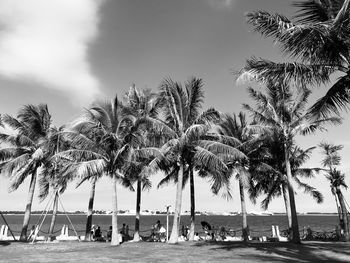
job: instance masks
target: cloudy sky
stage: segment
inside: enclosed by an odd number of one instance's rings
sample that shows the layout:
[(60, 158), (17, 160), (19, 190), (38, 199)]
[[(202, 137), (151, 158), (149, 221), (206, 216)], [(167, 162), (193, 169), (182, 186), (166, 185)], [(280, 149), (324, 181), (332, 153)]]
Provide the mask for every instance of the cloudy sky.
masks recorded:
[[(243, 67), (246, 58), (253, 56), (279, 60), (283, 59), (271, 39), (262, 39), (258, 34), (254, 34), (246, 23), (244, 14), (248, 11), (261, 10), (282, 13), (290, 17), (296, 12), (291, 6), (292, 1), (270, 0), (107, 0), (0, 0), (0, 112), (14, 115), (23, 104), (47, 103), (56, 126), (74, 120), (95, 98), (111, 98), (117, 93), (122, 95), (133, 82), (140, 88), (151, 88), (155, 90), (163, 78), (170, 77), (181, 82), (192, 76), (203, 78), (206, 97), (205, 107), (213, 106), (222, 112), (239, 113), (242, 102), (249, 102), (245, 88), (236, 84), (232, 72)], [(212, 211), (240, 211), (237, 182), (233, 181), (234, 200), (228, 201), (210, 194), (208, 182), (196, 178), (197, 209)], [(303, 148), (315, 146), (322, 140), (344, 145), (342, 170), (349, 174), (350, 166), (347, 161), (349, 154), (350, 142), (345, 133), (350, 126), (349, 115), (344, 113), (344, 125), (337, 127), (331, 127), (328, 132), (297, 140)], [(299, 212), (312, 211), (335, 212), (335, 207), (328, 183), (323, 177), (308, 181), (323, 192), (325, 199), (324, 204), (318, 205), (299, 190), (296, 199)], [(157, 191), (156, 186), (160, 179), (159, 175), (153, 178), (153, 189), (143, 194), (142, 209), (163, 209), (167, 203), (174, 206), (175, 188), (172, 184)], [(0, 176), (0, 210), (24, 210), (28, 183), (24, 183), (16, 192), (8, 193), (8, 179)], [(86, 210), (90, 184), (86, 184), (77, 189), (72, 185), (62, 197), (67, 210)], [(109, 179), (102, 179), (97, 186), (95, 209), (110, 210), (112, 188)], [(135, 194), (119, 187), (119, 209), (135, 209)], [(282, 200), (275, 200), (269, 210), (281, 212), (285, 209)], [(320, 166), (320, 150), (316, 150), (308, 166)], [(189, 210), (189, 188), (184, 188), (183, 209)], [(311, 102), (324, 93), (326, 89), (315, 89)], [(43, 209), (45, 204), (36, 200), (32, 209)], [(248, 210), (260, 210), (259, 205), (248, 204)], [(350, 195), (346, 192), (345, 197), (349, 199)]]

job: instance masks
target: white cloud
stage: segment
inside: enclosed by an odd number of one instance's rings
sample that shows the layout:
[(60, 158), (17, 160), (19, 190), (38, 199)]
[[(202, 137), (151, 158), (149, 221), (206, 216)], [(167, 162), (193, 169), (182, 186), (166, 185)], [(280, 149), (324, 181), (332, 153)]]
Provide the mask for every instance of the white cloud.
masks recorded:
[(88, 58), (88, 45), (97, 37), (98, 13), (101, 0), (1, 0), (0, 5), (0, 74), (11, 79), (27, 80), (39, 82), (46, 87), (62, 91), (72, 98), (75, 102), (85, 103), (99, 92), (99, 84), (97, 80), (91, 73)]
[(232, 8), (232, 7), (235, 2), (235, 0), (207, 0), (207, 1), (211, 7), (220, 9), (231, 8)]

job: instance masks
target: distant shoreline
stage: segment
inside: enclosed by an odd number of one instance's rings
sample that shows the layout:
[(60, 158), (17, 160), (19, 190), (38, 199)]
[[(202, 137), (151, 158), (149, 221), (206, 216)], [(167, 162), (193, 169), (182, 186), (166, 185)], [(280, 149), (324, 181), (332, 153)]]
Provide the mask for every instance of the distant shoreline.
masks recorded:
[[(298, 214), (298, 216), (337, 216), (337, 213), (306, 213), (308, 214), (300, 213), (302, 214)], [(239, 216), (242, 214), (231, 214), (227, 215), (219, 214), (196, 214), (196, 216)], [(280, 213), (275, 213), (277, 214), (269, 215), (252, 215), (248, 214), (248, 216), (259, 217), (281, 216), (286, 216), (286, 214)], [(3, 215), (9, 215), (14, 216), (19, 215), (17, 216), (22, 216), (25, 214), (23, 213), (6, 213), (2, 212)], [(166, 214), (141, 214), (141, 216), (166, 216)], [(86, 214), (84, 213), (66, 213), (69, 215), (86, 216)], [(105, 214), (104, 214), (97, 213), (92, 215), (96, 216), (110, 216), (113, 214)], [(128, 214), (122, 213), (124, 214), (118, 214), (118, 216), (135, 216), (135, 214)], [(39, 215), (39, 216), (43, 213), (33, 213), (30, 215)], [(191, 216), (188, 214), (183, 214), (180, 216)], [(63, 213), (59, 213), (56, 215), (66, 215)], [(168, 214), (171, 216), (174, 214)], [(52, 213), (47, 213), (50, 214)]]

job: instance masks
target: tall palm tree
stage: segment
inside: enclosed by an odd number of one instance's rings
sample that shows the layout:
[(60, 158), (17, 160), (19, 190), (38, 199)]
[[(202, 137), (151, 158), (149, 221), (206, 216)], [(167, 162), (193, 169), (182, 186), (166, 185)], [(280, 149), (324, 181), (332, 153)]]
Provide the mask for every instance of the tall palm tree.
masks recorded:
[(135, 132), (138, 128), (141, 133), (140, 139), (141, 138), (132, 151), (130, 161), (125, 165), (126, 169), (125, 174), (132, 182), (136, 182), (136, 208), (134, 241), (140, 241), (140, 222), (141, 200), (141, 190), (149, 189), (151, 186), (151, 182), (148, 178), (150, 174), (148, 170), (144, 168), (154, 159), (158, 152), (157, 148), (163, 140), (165, 140), (166, 136), (160, 136), (160, 132), (159, 130), (163, 125), (157, 118), (160, 109), (159, 108), (157, 96), (149, 90), (138, 90), (134, 84), (133, 84), (124, 98), (123, 103), (123, 113), (133, 117), (130, 124)]
[[(201, 138), (206, 135), (210, 129), (210, 123), (218, 118), (218, 114), (216, 110), (210, 109), (200, 113), (204, 97), (201, 79), (191, 78), (185, 84), (184, 89), (181, 84), (170, 79), (165, 79), (160, 86), (160, 101), (163, 111), (163, 118), (165, 122), (171, 130), (172, 139), (162, 146), (161, 151), (166, 158), (168, 163), (167, 167), (175, 168), (172, 171), (177, 173), (177, 182), (176, 199), (174, 217), (171, 235), (168, 243), (178, 243), (179, 221), (181, 210), (183, 181), (184, 173), (188, 164), (187, 157), (192, 153), (194, 153), (197, 164), (201, 166), (205, 164), (212, 167), (212, 170), (216, 169), (222, 171), (228, 168), (221, 162), (216, 162), (215, 154), (211, 153), (207, 147), (213, 143)], [(220, 146), (214, 143), (212, 147), (215, 148), (220, 147), (224, 150), (229, 151), (228, 147)]]
[(347, 188), (345, 181), (345, 175), (340, 172), (340, 171), (336, 169), (336, 166), (340, 165), (341, 158), (338, 152), (344, 147), (341, 145), (336, 145), (324, 142), (319, 145), (321, 147), (324, 158), (322, 161), (322, 165), (327, 169), (327, 173), (326, 177), (330, 182), (331, 191), (335, 198), (336, 203), (339, 217), (339, 224), (340, 228), (344, 231), (344, 237), (346, 241), (350, 241), (349, 225), (348, 216), (348, 212), (345, 204), (344, 197), (340, 188), (341, 187)]
[(0, 133), (0, 142), (6, 146), (0, 150), (0, 165), (3, 173), (10, 176), (11, 182), (10, 190), (16, 190), (24, 181), (28, 177), (30, 177), (30, 182), (26, 207), (20, 239), (22, 241), (26, 241), (28, 225), (30, 220), (31, 210), (38, 171), (47, 157), (45, 148), (47, 143), (51, 125), (51, 117), (46, 104), (41, 104), (37, 105), (25, 105), (18, 113), (16, 118), (9, 115), (3, 115), (2, 118), (3, 123), (16, 132), (14, 134)]
[(247, 216), (245, 196), (244, 188), (248, 187), (250, 178), (249, 171), (249, 159), (251, 155), (255, 154), (255, 150), (259, 150), (259, 141), (253, 132), (255, 130), (253, 126), (249, 125), (244, 114), (241, 111), (238, 115), (234, 114), (233, 115), (227, 114), (223, 115), (222, 120), (219, 124), (219, 129), (218, 131), (224, 143), (232, 147), (238, 147), (239, 150), (244, 153), (248, 157), (238, 160), (233, 156), (226, 156), (225, 159), (229, 162), (229, 166), (231, 166), (233, 171), (236, 175), (236, 179), (238, 180), (240, 197), (242, 220), (242, 235), (245, 241), (248, 241), (249, 231), (247, 220)]
[(311, 108), (311, 112), (318, 117), (325, 117), (334, 113), (338, 114), (340, 109), (346, 107), (350, 101), (349, 93), (347, 91), (350, 81), (350, 52), (349, 39), (350, 20), (348, 19), (350, 11), (349, 0), (338, 0), (326, 1), (307, 0), (303, 1), (297, 1), (293, 4), (300, 9), (294, 22), (282, 15), (269, 13), (264, 11), (260, 11), (252, 12), (247, 15), (249, 24), (253, 26), (254, 30), (260, 33), (265, 37), (272, 37), (280, 46), (283, 52), (296, 61), (278, 63), (264, 59), (252, 58), (248, 60), (246, 66), (240, 71), (240, 78), (243, 79), (247, 78), (262, 81), (278, 81), (283, 77), (286, 82), (293, 81), (303, 86), (308, 84), (315, 85), (328, 84), (331, 79), (332, 74), (339, 79), (329, 88), (326, 94), (315, 103)]
[(129, 156), (129, 151), (134, 140), (138, 140), (136, 136), (130, 136), (128, 129), (127, 119), (123, 118), (121, 111), (121, 106), (116, 96), (112, 102), (98, 102), (93, 106), (87, 110), (85, 119), (80, 120), (80, 129), (85, 131), (89, 130), (95, 133), (90, 139), (85, 132), (70, 132), (65, 135), (71, 140), (70, 142), (75, 149), (68, 150), (60, 153), (59, 155), (64, 158), (76, 160), (76, 164), (72, 169), (76, 170), (79, 175), (86, 177), (92, 177), (103, 174), (109, 176), (112, 180), (113, 193), (112, 196), (112, 237), (111, 246), (119, 246), (117, 212), (118, 214), (117, 195), (117, 185), (118, 181), (123, 181), (124, 177), (121, 172), (124, 162)]
[(292, 184), (293, 178), (291, 167), (291, 153), (294, 143), (294, 139), (297, 134), (305, 135), (324, 129), (324, 125), (328, 123), (339, 124), (341, 119), (335, 117), (331, 118), (315, 120), (311, 118), (310, 114), (305, 112), (305, 110), (310, 91), (306, 89), (302, 89), (299, 95), (295, 96), (293, 91), (287, 84), (269, 83), (266, 88), (266, 95), (251, 88), (249, 88), (250, 97), (256, 102), (255, 108), (248, 105), (244, 104), (245, 109), (252, 113), (256, 122), (271, 128), (271, 130), (276, 130), (280, 137), (283, 148), (286, 173), (286, 181), (288, 190), (290, 207), (292, 218), (292, 226), (290, 238), (293, 243), (300, 243), (299, 229), (294, 194), (294, 188)]

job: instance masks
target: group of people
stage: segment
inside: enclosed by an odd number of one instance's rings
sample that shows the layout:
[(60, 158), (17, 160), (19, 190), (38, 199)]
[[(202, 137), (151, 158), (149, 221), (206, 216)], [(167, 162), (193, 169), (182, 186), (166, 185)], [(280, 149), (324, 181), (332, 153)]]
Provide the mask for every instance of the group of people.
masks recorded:
[(105, 241), (104, 236), (103, 238), (101, 230), (100, 226), (96, 225), (98, 226), (92, 225), (91, 232), (91, 236), (93, 241)]
[[(207, 241), (214, 240), (221, 241), (225, 240), (228, 233), (224, 227), (218, 228), (217, 229), (213, 227), (208, 224), (202, 224), (205, 222), (201, 222), (205, 235), (200, 237), (198, 231), (194, 235), (194, 241), (206, 240)], [(154, 225), (152, 225), (151, 234), (147, 240), (153, 242), (166, 242), (166, 229), (161, 223), (158, 219)], [(94, 226), (93, 224), (91, 231), (93, 241), (105, 241), (110, 242), (112, 237), (112, 226), (110, 226), (107, 232), (105, 238), (102, 234), (100, 226)], [(129, 230), (129, 226), (124, 223), (119, 234), (119, 239), (120, 243), (130, 240)], [(182, 225), (182, 229), (181, 234), (178, 241), (185, 241), (189, 240), (189, 236), (190, 230), (188, 226)]]
[[(101, 230), (100, 226), (97, 226), (97, 227), (93, 225), (91, 230), (91, 234), (93, 241), (103, 241), (110, 242), (112, 238), (112, 226), (109, 226), (109, 228), (106, 233), (106, 237), (103, 236)], [(118, 235), (120, 244), (121, 243), (124, 242), (130, 239), (129, 232), (129, 226), (125, 224), (123, 224), (122, 228)]]
[(165, 242), (166, 240), (166, 230), (162, 224), (161, 223), (158, 219), (155, 225), (152, 225), (151, 235), (148, 240), (148, 241), (157, 242)]

